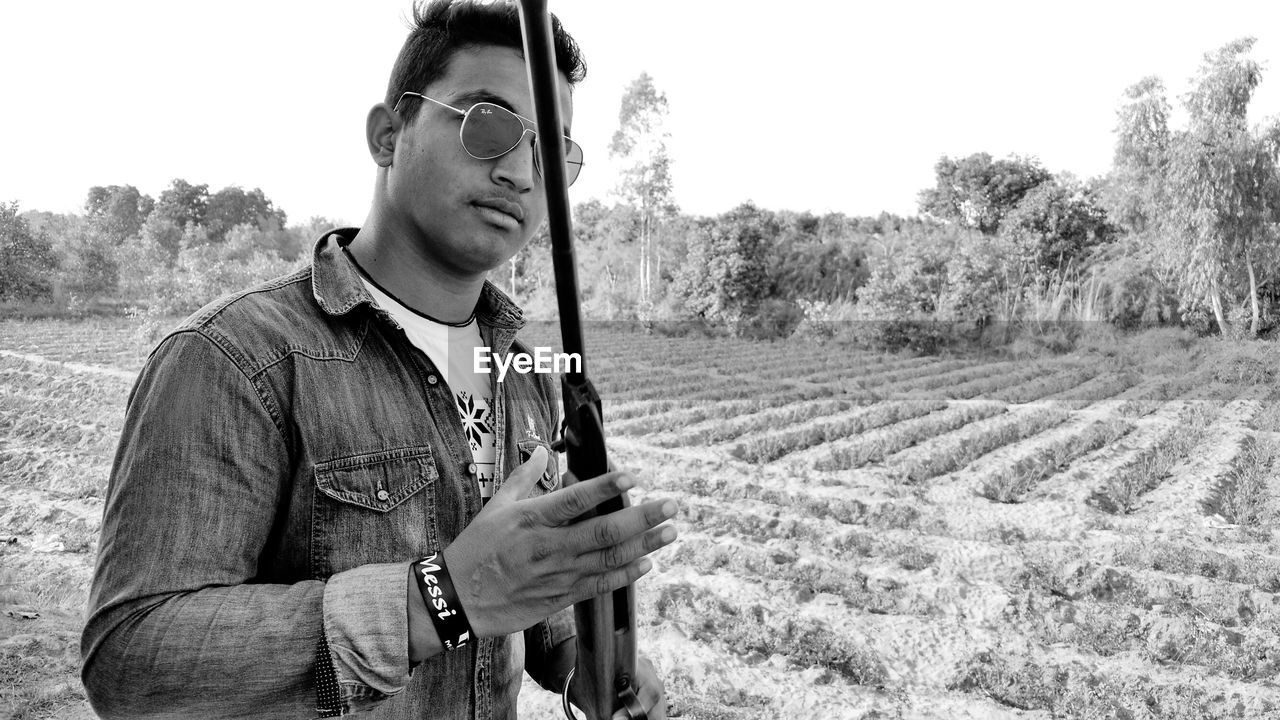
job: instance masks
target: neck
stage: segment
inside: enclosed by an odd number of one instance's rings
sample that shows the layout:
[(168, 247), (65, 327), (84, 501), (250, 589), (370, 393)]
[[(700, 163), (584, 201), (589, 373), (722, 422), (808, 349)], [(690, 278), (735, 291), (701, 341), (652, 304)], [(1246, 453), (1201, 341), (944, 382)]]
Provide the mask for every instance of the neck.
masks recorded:
[(484, 274), (473, 275), (457, 272), (430, 254), (424, 243), (406, 241), (414, 235), (401, 231), (397, 232), (379, 222), (375, 212), (371, 212), (356, 238), (347, 248), (365, 273), (404, 305), (447, 323), (462, 323), (474, 313), (484, 282)]

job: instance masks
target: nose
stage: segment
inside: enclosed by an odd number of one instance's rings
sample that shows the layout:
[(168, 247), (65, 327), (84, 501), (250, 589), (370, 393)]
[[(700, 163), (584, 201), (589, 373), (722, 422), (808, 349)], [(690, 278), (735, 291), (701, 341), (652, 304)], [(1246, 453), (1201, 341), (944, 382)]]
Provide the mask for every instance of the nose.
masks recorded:
[(520, 140), (514, 148), (495, 160), (492, 173), (494, 181), (505, 185), (518, 192), (526, 192), (534, 188), (536, 171), (534, 161), (534, 154), (537, 150), (534, 146), (534, 133), (526, 128)]

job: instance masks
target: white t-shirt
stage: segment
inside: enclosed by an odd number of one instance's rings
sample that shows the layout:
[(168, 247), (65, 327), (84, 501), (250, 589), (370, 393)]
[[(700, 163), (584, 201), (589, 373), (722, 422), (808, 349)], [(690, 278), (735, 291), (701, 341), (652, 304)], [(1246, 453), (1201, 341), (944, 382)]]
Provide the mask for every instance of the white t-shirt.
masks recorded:
[(465, 324), (453, 325), (439, 322), (413, 311), (379, 289), (362, 276), (361, 280), (377, 304), (391, 315), (401, 326), (412, 344), (426, 354), (435, 366), (452, 392), (476, 468), (482, 502), (487, 502), (494, 490), (496, 469), (495, 431), (492, 414), (492, 393), (488, 371), (477, 373), (474, 369), (474, 349), (483, 345), (478, 326), (474, 316)]

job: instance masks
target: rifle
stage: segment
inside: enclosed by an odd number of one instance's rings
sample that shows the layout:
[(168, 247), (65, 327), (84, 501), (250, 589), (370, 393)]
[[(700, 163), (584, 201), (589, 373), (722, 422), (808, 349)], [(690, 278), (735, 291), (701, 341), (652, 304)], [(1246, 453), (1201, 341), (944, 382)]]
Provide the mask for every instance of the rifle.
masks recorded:
[[(608, 471), (600, 397), (587, 376), (566, 177), (559, 103), (559, 84), (547, 0), (519, 0), (524, 49), (530, 78), (536, 125), (544, 131), (539, 133), (540, 163), (545, 187), (563, 350), (581, 358), (578, 369), (561, 376), (565, 421), (563, 441), (572, 475), (580, 481), (596, 477)], [(645, 720), (646, 715), (635, 694), (634, 679), (636, 660), (634, 588), (630, 586), (574, 604), (577, 633), (577, 662), (569, 679), (589, 685), (589, 707), (583, 708), (596, 720), (608, 720), (616, 711), (626, 708), (630, 720)], [(625, 493), (585, 513), (578, 521), (615, 512), (630, 505)], [(572, 719), (566, 683), (564, 705), (565, 713)]]

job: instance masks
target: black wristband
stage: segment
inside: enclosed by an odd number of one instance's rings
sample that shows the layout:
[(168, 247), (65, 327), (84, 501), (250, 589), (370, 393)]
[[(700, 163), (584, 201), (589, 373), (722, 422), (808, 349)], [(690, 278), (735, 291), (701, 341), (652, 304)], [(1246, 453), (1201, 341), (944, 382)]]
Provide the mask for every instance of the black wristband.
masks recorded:
[(413, 563), (414, 576), (434, 626), (446, 651), (452, 651), (465, 645), (472, 639), (472, 630), (461, 604), (441, 554), (437, 552)]

